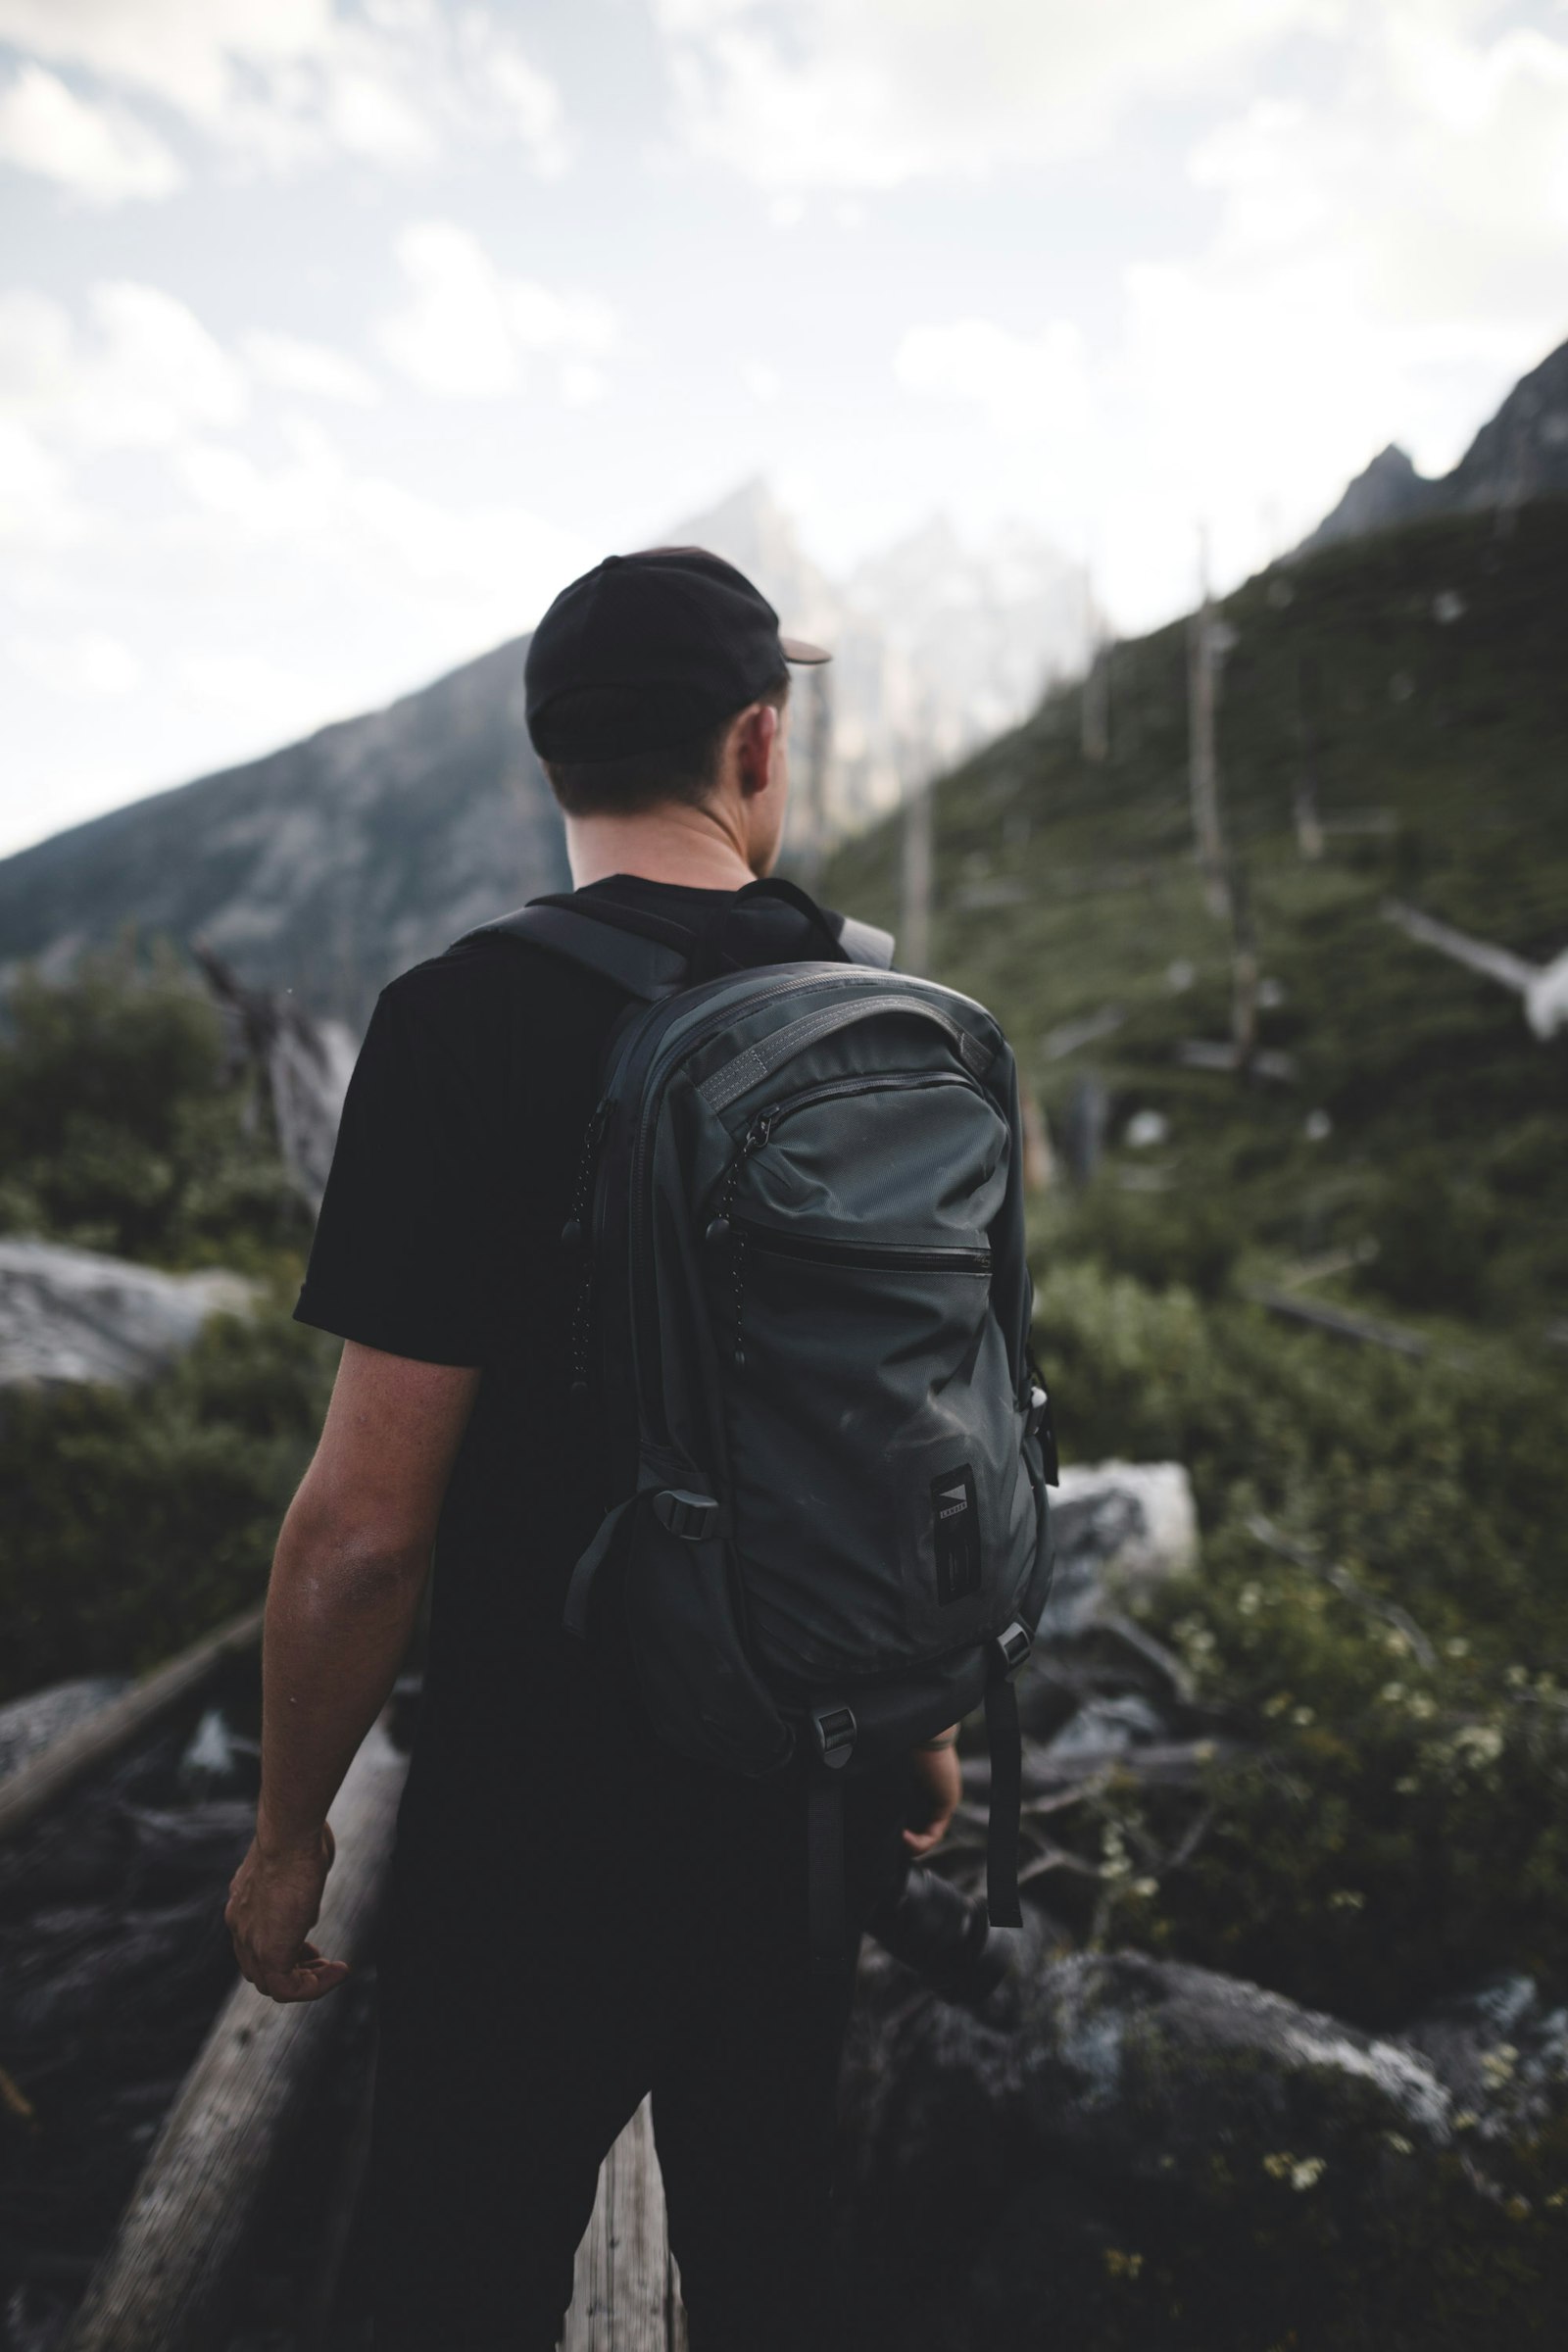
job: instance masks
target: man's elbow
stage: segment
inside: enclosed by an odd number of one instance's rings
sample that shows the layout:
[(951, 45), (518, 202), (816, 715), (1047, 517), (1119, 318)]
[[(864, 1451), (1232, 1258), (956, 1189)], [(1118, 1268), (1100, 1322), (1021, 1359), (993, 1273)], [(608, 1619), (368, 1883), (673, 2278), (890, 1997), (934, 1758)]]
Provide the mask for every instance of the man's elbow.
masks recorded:
[(273, 1566), (272, 1590), (311, 1609), (371, 1616), (410, 1609), (416, 1604), (429, 1569), (431, 1533), (367, 1509), (350, 1510), (321, 1506), (302, 1491), (284, 1523)]

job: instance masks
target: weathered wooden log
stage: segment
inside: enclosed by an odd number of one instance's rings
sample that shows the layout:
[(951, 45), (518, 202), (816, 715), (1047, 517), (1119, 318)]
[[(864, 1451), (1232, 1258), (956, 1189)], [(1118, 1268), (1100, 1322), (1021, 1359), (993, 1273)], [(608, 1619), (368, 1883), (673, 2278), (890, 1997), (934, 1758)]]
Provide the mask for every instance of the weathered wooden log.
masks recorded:
[(255, 1644), (261, 1634), (264, 1610), (259, 1604), (194, 1643), (57, 1740), (0, 1784), (0, 1842), (14, 1836), (59, 1800), (83, 1778), (115, 1759), (210, 1679), (227, 1659)]
[[(61, 2346), (61, 2352), (202, 2352), (219, 2340), (222, 2304), (291, 2124), (298, 2118), (337, 2026), (335, 2000), (277, 2005), (242, 1982), (229, 1996), (164, 2124), (110, 2247)], [(315, 1940), (328, 1956), (352, 1961), (365, 1949), (390, 1845), (407, 1762), (378, 1724), (368, 1735), (350, 1769), (330, 1816), (338, 1846)]]
[(1244, 1296), (1276, 1315), (1299, 1321), (1358, 1344), (1377, 1346), (1420, 1361), (1432, 1353), (1429, 1342), (1423, 1336), (1389, 1323), (1265, 1286), (1245, 1286)]
[(603, 2165), (593, 2216), (577, 2253), (573, 2299), (563, 2339), (563, 2352), (685, 2352), (686, 2332), (678, 2282), (668, 2245), (665, 2204), (654, 2141), (650, 2103), (645, 2099), (612, 2146)]

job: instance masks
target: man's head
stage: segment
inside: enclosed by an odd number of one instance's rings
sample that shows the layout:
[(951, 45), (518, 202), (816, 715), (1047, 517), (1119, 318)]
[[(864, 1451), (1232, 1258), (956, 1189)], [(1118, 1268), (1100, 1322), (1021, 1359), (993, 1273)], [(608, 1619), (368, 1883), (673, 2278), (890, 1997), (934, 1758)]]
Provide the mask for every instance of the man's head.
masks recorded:
[(661, 548), (608, 560), (564, 590), (540, 621), (529, 647), (525, 673), (528, 731), (567, 819), (638, 819), (664, 812), (698, 811), (714, 820), (754, 873), (770, 871), (782, 835), (787, 782), (784, 718), (791, 662), (820, 662), (829, 657), (818, 647), (779, 636), (777, 614), (752, 583), (723, 560), (697, 548)]

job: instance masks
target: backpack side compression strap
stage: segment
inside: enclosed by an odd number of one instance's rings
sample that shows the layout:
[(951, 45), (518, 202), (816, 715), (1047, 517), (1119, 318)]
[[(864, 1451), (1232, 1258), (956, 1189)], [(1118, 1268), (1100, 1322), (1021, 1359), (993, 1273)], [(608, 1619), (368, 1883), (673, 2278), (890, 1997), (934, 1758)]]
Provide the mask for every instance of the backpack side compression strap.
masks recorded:
[(468, 939), (498, 935), (518, 937), (612, 980), (637, 998), (652, 1002), (675, 992), (685, 984), (688, 958), (681, 949), (573, 908), (533, 902), (464, 936)]

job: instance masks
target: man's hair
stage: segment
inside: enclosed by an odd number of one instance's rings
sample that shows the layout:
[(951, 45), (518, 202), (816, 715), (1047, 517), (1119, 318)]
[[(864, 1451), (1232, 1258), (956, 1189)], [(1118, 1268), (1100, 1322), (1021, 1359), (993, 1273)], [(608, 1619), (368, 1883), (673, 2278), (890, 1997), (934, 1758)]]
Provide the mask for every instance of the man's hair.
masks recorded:
[[(667, 802), (702, 804), (715, 783), (721, 747), (740, 712), (739, 709), (701, 733), (671, 747), (606, 760), (572, 761), (543, 759), (541, 762), (558, 804), (567, 815), (637, 814)], [(623, 714), (632, 688), (582, 688), (562, 703), (591, 725)], [(790, 695), (790, 674), (784, 670), (754, 699), (783, 710)]]

